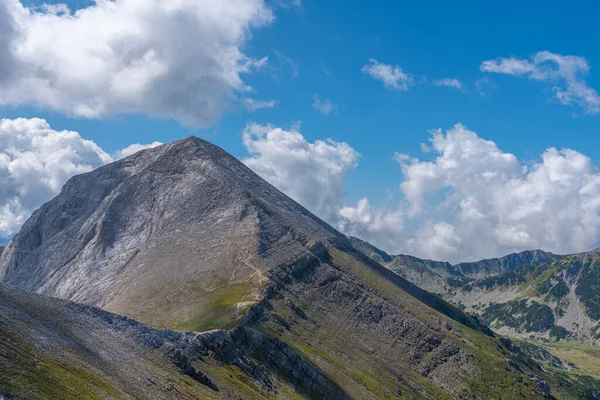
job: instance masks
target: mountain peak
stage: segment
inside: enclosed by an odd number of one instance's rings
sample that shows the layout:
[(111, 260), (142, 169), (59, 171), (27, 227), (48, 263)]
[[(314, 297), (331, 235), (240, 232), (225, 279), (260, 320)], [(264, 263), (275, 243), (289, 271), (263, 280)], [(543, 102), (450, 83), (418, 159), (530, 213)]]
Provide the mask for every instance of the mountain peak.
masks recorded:
[(210, 142), (193, 135), (186, 137), (186, 138), (164, 145), (172, 149), (183, 148), (190, 146), (194, 146), (203, 149), (221, 153), (221, 154), (231, 156), (219, 147), (214, 144)]
[(192, 136), (182, 140), (143, 151), (70, 180), (57, 197), (37, 210), (0, 255), (0, 282), (50, 295), (101, 307), (155, 325), (192, 328), (211, 328), (211, 323), (192, 324), (211, 307), (205, 295), (208, 291), (219, 297), (219, 287), (237, 288), (239, 294), (226, 309), (218, 312), (219, 316), (235, 317), (237, 310), (257, 300), (269, 269), (291, 258), (300, 258), (310, 253), (307, 246), (320, 241), (345, 242), (345, 237), (269, 184), (232, 156), (217, 146)]
[[(217, 146), (193, 137), (144, 151), (70, 180), (58, 196), (35, 212), (0, 255), (0, 282), (43, 294), (79, 302), (130, 317), (155, 327), (197, 332), (235, 328), (231, 331), (204, 335), (188, 334), (195, 341), (201, 335), (256, 381), (266, 369), (242, 360), (239, 355), (276, 356), (255, 361), (274, 366), (292, 380), (296, 392), (298, 371), (309, 376), (309, 397), (346, 398), (416, 397), (438, 398), (442, 390), (452, 397), (471, 392), (476, 397), (523, 397), (537, 390), (523, 378), (521, 370), (506, 370), (506, 353), (490, 331), (473, 318), (435, 296), (415, 286), (354, 249), (347, 238), (259, 177), (243, 164)], [(185, 341), (195, 360), (178, 359), (179, 366), (189, 372), (209, 358), (194, 342)], [(494, 384), (480, 386), (481, 376), (499, 378)], [(319, 385), (332, 395), (314, 395)], [(218, 376), (230, 375), (235, 370), (218, 370)], [(265, 380), (267, 389), (280, 379)], [(319, 376), (345, 377), (330, 381)], [(233, 397), (223, 390), (219, 397)], [(312, 371), (302, 357), (310, 360)]]

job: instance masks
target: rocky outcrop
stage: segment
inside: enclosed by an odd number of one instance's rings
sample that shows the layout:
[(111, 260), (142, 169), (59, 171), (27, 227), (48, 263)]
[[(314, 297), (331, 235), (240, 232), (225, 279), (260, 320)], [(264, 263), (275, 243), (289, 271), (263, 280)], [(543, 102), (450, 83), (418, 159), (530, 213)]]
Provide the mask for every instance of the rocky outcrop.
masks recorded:
[[(230, 331), (218, 330), (200, 334), (152, 328), (127, 317), (117, 315), (89, 306), (47, 298), (0, 285), (0, 394), (9, 398), (47, 398), (36, 384), (45, 378), (52, 379), (53, 370), (46, 370), (44, 366), (69, 360), (69, 364), (79, 365), (75, 372), (82, 385), (88, 380), (90, 398), (114, 398), (114, 394), (134, 390), (144, 398), (170, 398), (169, 391), (205, 398), (227, 398), (227, 393), (243, 394), (229, 381), (221, 379), (214, 371), (214, 364), (228, 365), (237, 368), (265, 393), (276, 395), (282, 386), (281, 382), (290, 381), (298, 390), (328, 398), (346, 399), (347, 395), (288, 345), (277, 338), (269, 338), (258, 332), (241, 326)], [(193, 379), (202, 387), (185, 384), (177, 376), (176, 371)], [(39, 347), (33, 352), (23, 350), (35, 343)], [(112, 381), (108, 388), (102, 382), (105, 376)], [(28, 367), (36, 373), (28, 377)], [(24, 379), (17, 379), (20, 373), (24, 374)], [(132, 368), (127, 367), (127, 362), (133, 362)]]

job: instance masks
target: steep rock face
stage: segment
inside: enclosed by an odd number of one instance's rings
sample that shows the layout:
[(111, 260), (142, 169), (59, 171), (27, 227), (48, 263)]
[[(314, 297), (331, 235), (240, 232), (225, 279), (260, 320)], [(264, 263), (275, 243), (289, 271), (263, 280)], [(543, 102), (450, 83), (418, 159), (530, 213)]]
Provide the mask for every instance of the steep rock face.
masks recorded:
[[(198, 320), (200, 315), (213, 314), (212, 320), (235, 319), (237, 309), (256, 301), (260, 288), (265, 282), (265, 272), (274, 264), (306, 252), (302, 240), (319, 240), (346, 241), (344, 237), (268, 184), (234, 158), (216, 146), (196, 138), (187, 139), (142, 152), (89, 173), (71, 178), (57, 197), (34, 213), (0, 256), (0, 281), (36, 292), (97, 306), (155, 325), (188, 328), (211, 328), (211, 321)], [(221, 293), (221, 288), (236, 286), (236, 293)]]

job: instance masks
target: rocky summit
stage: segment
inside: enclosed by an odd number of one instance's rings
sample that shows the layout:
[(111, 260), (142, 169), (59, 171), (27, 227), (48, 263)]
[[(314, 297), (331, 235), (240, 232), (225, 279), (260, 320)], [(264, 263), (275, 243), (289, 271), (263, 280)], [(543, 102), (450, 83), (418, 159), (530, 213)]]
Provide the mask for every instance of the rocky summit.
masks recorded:
[[(233, 157), (212, 144), (193, 137), (139, 153), (70, 180), (57, 197), (36, 211), (0, 254), (0, 324), (0, 396), (25, 399), (126, 398), (440, 399), (589, 398), (600, 395), (600, 382), (591, 376), (569, 374), (571, 366), (540, 348), (498, 337), (478, 320), (381, 265), (387, 261), (364, 255), (353, 242), (273, 187)], [(442, 263), (430, 269), (445, 279), (465, 276), (467, 272)]]
[(181, 141), (139, 153), (68, 181), (59, 195), (34, 213), (0, 256), (0, 281), (35, 292), (97, 306), (153, 325), (201, 330), (218, 326), (258, 300), (260, 291), (267, 281), (266, 273), (272, 266), (311, 254), (306, 246), (319, 241), (347, 241), (344, 237), (268, 184), (233, 157), (211, 143), (192, 137)]

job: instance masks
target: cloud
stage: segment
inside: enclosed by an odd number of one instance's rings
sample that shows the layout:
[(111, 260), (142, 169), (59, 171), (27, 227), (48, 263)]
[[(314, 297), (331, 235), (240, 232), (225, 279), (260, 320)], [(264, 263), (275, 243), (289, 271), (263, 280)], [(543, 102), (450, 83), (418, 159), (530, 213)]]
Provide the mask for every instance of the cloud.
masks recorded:
[(242, 161), (264, 178), (317, 215), (347, 234), (362, 238), (392, 253), (412, 254), (421, 257), (455, 262), (501, 256), (516, 251), (539, 248), (563, 254), (588, 250), (600, 245), (600, 173), (585, 155), (574, 150), (549, 148), (535, 161), (523, 162), (514, 155), (501, 150), (495, 142), (483, 139), (460, 123), (445, 131), (433, 129), (428, 146), (423, 146), (423, 158), (396, 153), (394, 157), (399, 166), (399, 187), (401, 200), (386, 199), (386, 206), (376, 206), (367, 198), (363, 198), (353, 205), (346, 205), (345, 175), (357, 166), (360, 154), (347, 144), (330, 140), (310, 142), (295, 128), (287, 130), (268, 125), (250, 124), (243, 132), (244, 144), (250, 156)]
[(536, 67), (529, 62), (525, 60), (520, 60), (512, 57), (510, 58), (499, 58), (495, 60), (491, 60), (485, 61), (480, 65), (480, 70), (486, 72), (498, 73), (514, 75), (524, 75), (529, 73), (533, 73), (536, 71)]
[(455, 78), (444, 78), (442, 79), (438, 79), (433, 81), (433, 84), (437, 86), (441, 86), (448, 87), (461, 90), (463, 86), (461, 81)]
[(530, 79), (551, 83), (555, 99), (560, 103), (566, 105), (577, 105), (583, 108), (586, 113), (591, 114), (600, 113), (600, 96), (594, 89), (587, 86), (585, 76), (589, 74), (590, 66), (584, 57), (568, 55), (560, 55), (546, 51), (542, 51), (535, 54), (528, 60), (511, 57), (485, 61), (479, 67), (484, 72), (506, 74), (515, 76), (526, 77)]
[(295, 8), (302, 9), (302, 0), (273, 0), (274, 3), (283, 8)]
[(356, 206), (348, 206), (342, 207), (339, 211), (340, 218), (337, 225), (340, 230), (347, 234), (367, 240), (370, 242), (388, 249), (398, 247), (398, 239), (403, 236), (404, 228), (404, 211), (399, 207), (395, 209), (384, 209), (371, 206), (367, 198), (363, 198), (357, 202)]
[(0, 202), (0, 237), (5, 237), (19, 229), (32, 212), (59, 192), (66, 181), (73, 175), (84, 173), (120, 158), (127, 156), (145, 148), (154, 147), (161, 143), (156, 142), (148, 145), (134, 144), (116, 152), (113, 158), (92, 141), (83, 139), (76, 131), (54, 131), (45, 120), (36, 118), (28, 119), (20, 118), (18, 119), (0, 119)]
[(362, 68), (362, 72), (368, 74), (373, 78), (382, 82), (387, 89), (407, 91), (414, 81), (413, 75), (403, 72), (399, 66), (394, 66), (380, 63), (374, 59), (369, 59), (370, 64), (366, 65)]
[(332, 113), (333, 111), (337, 110), (337, 106), (330, 101), (329, 99), (325, 99), (321, 100), (319, 96), (315, 95), (314, 98), (312, 105), (313, 109), (314, 109), (324, 115), (328, 115)]
[(252, 59), (241, 50), (249, 40), (253, 30), (270, 24), (274, 18), (272, 10), (261, 0), (180, 0), (176, 1), (134, 0), (97, 1), (74, 12), (64, 5), (29, 8), (16, 0), (0, 0), (0, 105), (17, 105), (28, 104), (78, 117), (95, 118), (124, 113), (143, 113), (154, 117), (173, 118), (184, 124), (205, 127), (215, 122), (240, 93), (250, 90), (242, 76), (265, 66), (268, 59)]
[(255, 112), (261, 109), (266, 108), (273, 108), (277, 106), (277, 102), (273, 100), (266, 101), (258, 100), (250, 98), (244, 98), (243, 100), (242, 98), (242, 103), (247, 110), (251, 112)]
[(73, 175), (89, 171), (112, 160), (110, 156), (97, 146), (94, 142), (82, 139), (78, 133), (70, 131), (53, 131), (45, 120), (37, 119), (0, 119), (0, 188), (0, 238), (13, 233), (24, 221), (34, 209), (53, 197), (67, 180)]
[(113, 158), (116, 160), (127, 157), (136, 153), (142, 150), (152, 148), (159, 146), (164, 143), (156, 141), (149, 144), (143, 144), (135, 143), (137, 144), (132, 144), (124, 148), (119, 150), (114, 154)]
[(320, 67), (319, 69), (323, 74), (327, 75), (331, 75), (332, 73), (328, 66), (324, 63), (322, 62)]
[[(543, 153), (538, 161), (531, 164), (521, 162), (512, 154), (504, 152), (492, 141), (485, 140), (458, 123), (446, 132), (438, 130), (432, 132), (431, 148), (435, 156), (434, 160), (422, 160), (401, 155), (397, 158), (404, 178), (400, 186), (405, 199), (397, 207), (404, 216), (404, 226), (411, 227), (388, 232), (386, 237), (378, 236), (369, 231), (370, 220), (364, 219), (362, 235), (365, 240), (371, 240), (391, 251), (454, 262), (500, 256), (515, 251), (540, 248), (562, 254), (584, 251), (597, 246), (600, 241), (600, 173), (592, 164), (590, 158), (574, 150), (550, 148)], [(342, 216), (355, 220), (347, 211), (341, 211)], [(370, 210), (371, 213), (386, 214), (384, 210)]]
[(482, 97), (486, 97), (490, 95), (490, 92), (497, 88), (496, 84), (493, 80), (486, 76), (485, 76), (475, 80), (475, 89), (481, 98)]
[(314, 213), (332, 224), (336, 224), (339, 218), (338, 212), (341, 207), (346, 193), (344, 183), (345, 174), (356, 167), (360, 155), (349, 144), (330, 140), (310, 142), (295, 128), (287, 130), (269, 125), (249, 124), (243, 132), (244, 144), (250, 156), (242, 161), (266, 180)]

